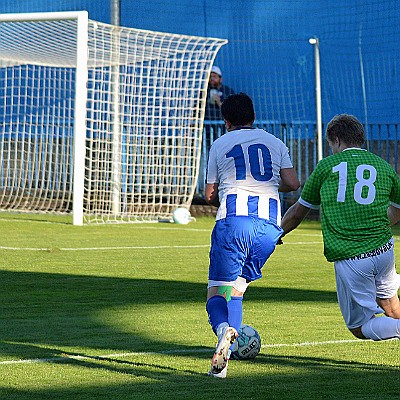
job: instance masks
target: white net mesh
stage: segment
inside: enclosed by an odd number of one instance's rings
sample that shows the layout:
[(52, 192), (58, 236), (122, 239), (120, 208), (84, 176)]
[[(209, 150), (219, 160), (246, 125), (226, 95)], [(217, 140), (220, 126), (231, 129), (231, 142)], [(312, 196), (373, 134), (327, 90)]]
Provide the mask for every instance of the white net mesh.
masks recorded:
[[(226, 40), (170, 34), (125, 28), (88, 21), (88, 47), (86, 132), (77, 132), (86, 136), (86, 147), (83, 213), (86, 222), (126, 221), (153, 221), (170, 218), (172, 211), (178, 206), (189, 206), (194, 192), (199, 168), (200, 148), (208, 74), (217, 52)], [(0, 209), (7, 210), (68, 213), (72, 211), (74, 162), (73, 154), (75, 105), (75, 84), (77, 57), (77, 19), (63, 20), (15, 21), (0, 22), (0, 119), (1, 123), (0, 158), (0, 182), (1, 188)]]

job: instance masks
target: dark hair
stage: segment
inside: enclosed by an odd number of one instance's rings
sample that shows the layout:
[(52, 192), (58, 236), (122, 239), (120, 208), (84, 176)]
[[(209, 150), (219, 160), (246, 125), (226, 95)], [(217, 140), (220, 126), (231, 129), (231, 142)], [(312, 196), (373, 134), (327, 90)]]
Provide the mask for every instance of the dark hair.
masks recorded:
[(347, 114), (341, 114), (334, 116), (327, 126), (326, 133), (327, 137), (330, 141), (334, 141), (336, 137), (347, 145), (350, 146), (354, 145), (361, 147), (365, 142), (365, 133), (363, 125), (360, 122), (355, 116)]
[(224, 119), (228, 121), (234, 126), (243, 126), (253, 122), (255, 118), (255, 114), (252, 100), (247, 94), (243, 93), (239, 93), (237, 94), (233, 94), (227, 97), (223, 102), (221, 106), (221, 112)]

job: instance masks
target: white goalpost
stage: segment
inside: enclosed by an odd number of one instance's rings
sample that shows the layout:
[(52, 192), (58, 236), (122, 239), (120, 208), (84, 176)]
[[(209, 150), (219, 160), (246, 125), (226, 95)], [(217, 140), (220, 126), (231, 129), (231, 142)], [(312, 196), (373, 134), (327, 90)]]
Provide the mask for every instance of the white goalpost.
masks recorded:
[(190, 36), (118, 27), (90, 20), (86, 11), (72, 12), (17, 14), (0, 14), (0, 210), (25, 212), (73, 214), (73, 223), (137, 222), (169, 220), (175, 207), (189, 207), (195, 190), (199, 169), (204, 112), (208, 77), (217, 52), (227, 41), (223, 39)]

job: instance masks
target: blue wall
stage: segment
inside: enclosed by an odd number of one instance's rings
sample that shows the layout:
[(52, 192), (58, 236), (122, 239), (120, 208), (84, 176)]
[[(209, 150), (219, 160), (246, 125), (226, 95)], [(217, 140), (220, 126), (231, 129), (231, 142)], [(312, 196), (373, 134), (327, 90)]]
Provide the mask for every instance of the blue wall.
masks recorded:
[[(314, 47), (307, 42), (310, 37), (317, 36), (320, 40), (323, 116), (325, 123), (336, 113), (348, 112), (357, 115), (364, 123), (399, 123), (400, 87), (400, 32), (399, 28), (400, 8), (397, 0), (338, 0), (334, 1), (324, 0), (264, 0), (199, 0), (121, 0), (121, 25), (131, 27), (193, 35), (221, 37), (229, 40), (228, 44), (221, 49), (216, 62), (223, 70), (225, 83), (238, 91), (245, 91), (253, 97), (259, 119), (285, 122), (315, 120), (314, 57)], [(90, 19), (110, 23), (110, 0), (20, 0), (13, 2), (0, 2), (0, 12), (30, 12), (88, 10)]]

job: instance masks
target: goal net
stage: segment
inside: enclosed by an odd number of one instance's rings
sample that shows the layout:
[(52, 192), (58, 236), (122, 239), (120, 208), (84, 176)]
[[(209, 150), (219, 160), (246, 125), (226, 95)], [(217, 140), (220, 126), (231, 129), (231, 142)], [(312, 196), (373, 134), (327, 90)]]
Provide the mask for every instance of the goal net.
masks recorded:
[(0, 14), (0, 210), (13, 210), (30, 212), (73, 213), (73, 224), (100, 222), (133, 222), (169, 220), (174, 209), (179, 206), (189, 207), (195, 190), (199, 168), (203, 122), (208, 77), (217, 51), (228, 41), (221, 39), (189, 36), (118, 27), (89, 20), (86, 12), (67, 13), (15, 14)]

